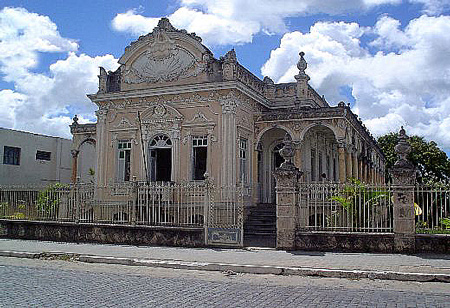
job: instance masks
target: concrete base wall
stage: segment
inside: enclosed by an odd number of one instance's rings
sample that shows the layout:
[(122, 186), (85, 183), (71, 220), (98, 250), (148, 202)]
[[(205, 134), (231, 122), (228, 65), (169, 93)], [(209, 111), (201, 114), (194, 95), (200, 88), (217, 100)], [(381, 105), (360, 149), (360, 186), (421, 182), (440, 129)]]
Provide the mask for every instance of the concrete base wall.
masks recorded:
[[(394, 234), (386, 233), (375, 234), (373, 233), (351, 233), (341, 232), (337, 233), (317, 232), (296, 232), (295, 249), (299, 250), (320, 251), (334, 251), (357, 252), (374, 252), (391, 253), (395, 252), (394, 245)], [(415, 238), (415, 253), (423, 252), (436, 253), (450, 253), (450, 235), (417, 234)]]
[(297, 232), (296, 237), (296, 249), (314, 251), (336, 251), (359, 252), (385, 252), (392, 253), (394, 250), (394, 234), (377, 234), (336, 232), (337, 233), (315, 232)]
[(141, 226), (101, 225), (80, 224), (55, 222), (22, 221), (16, 220), (0, 220), (0, 237), (5, 238), (40, 240), (71, 242), (87, 242), (117, 244), (142, 245), (181, 246), (182, 247), (204, 247), (204, 228), (198, 228), (153, 227)]
[(440, 235), (436, 234), (417, 234), (415, 238), (415, 248), (416, 252), (432, 252), (450, 254), (450, 234), (444, 234)]

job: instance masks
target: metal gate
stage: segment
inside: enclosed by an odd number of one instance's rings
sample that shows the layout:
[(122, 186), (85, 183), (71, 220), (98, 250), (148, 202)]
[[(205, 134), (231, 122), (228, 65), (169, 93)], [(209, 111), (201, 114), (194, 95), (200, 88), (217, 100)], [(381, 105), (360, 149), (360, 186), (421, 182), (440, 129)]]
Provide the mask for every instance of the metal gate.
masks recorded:
[(244, 203), (248, 196), (245, 187), (238, 187), (223, 187), (216, 190), (212, 187), (208, 190), (208, 206), (207, 208), (208, 212), (205, 232), (206, 236), (205, 240), (207, 245), (232, 246), (243, 247), (243, 223)]

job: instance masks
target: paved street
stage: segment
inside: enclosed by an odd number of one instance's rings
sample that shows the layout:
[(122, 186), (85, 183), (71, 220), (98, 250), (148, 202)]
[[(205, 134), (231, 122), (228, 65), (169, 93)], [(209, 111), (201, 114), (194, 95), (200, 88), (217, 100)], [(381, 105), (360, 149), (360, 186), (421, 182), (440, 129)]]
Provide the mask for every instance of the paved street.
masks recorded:
[(67, 261), (33, 260), (1, 257), (0, 262), (0, 274), (2, 278), (0, 284), (0, 307), (117, 307), (261, 307), (450, 307), (449, 284), (369, 280), (365, 279), (357, 280), (330, 278), (318, 278), (291, 276), (255, 275), (166, 269), (100, 264), (89, 264)]

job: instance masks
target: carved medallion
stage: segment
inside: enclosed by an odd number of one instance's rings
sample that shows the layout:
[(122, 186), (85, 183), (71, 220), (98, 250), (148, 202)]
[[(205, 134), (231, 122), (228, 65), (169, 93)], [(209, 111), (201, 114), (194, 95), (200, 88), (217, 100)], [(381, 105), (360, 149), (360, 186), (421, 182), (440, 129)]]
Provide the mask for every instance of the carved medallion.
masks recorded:
[(172, 81), (181, 78), (196, 76), (200, 73), (206, 70), (208, 58), (202, 59), (199, 61), (187, 50), (176, 44), (171, 40), (165, 31), (158, 31), (155, 35), (155, 37), (148, 50), (143, 53), (128, 67), (124, 70), (124, 81), (127, 83), (139, 83), (148, 82), (153, 83), (163, 81)]

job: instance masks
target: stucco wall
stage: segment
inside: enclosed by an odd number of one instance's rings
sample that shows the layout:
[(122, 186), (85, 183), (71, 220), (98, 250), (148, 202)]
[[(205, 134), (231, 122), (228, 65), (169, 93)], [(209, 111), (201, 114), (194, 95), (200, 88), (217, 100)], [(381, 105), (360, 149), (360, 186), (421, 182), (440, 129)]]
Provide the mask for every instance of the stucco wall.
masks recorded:
[[(35, 134), (31, 133), (0, 128), (0, 184), (45, 184), (55, 182), (69, 183), (71, 174), (71, 156), (70, 151), (72, 142), (68, 139)], [(20, 154), (20, 165), (13, 165), (3, 164), (4, 146), (17, 147), (21, 149)], [(51, 157), (50, 161), (36, 159), (36, 154), (37, 150), (51, 152)]]

